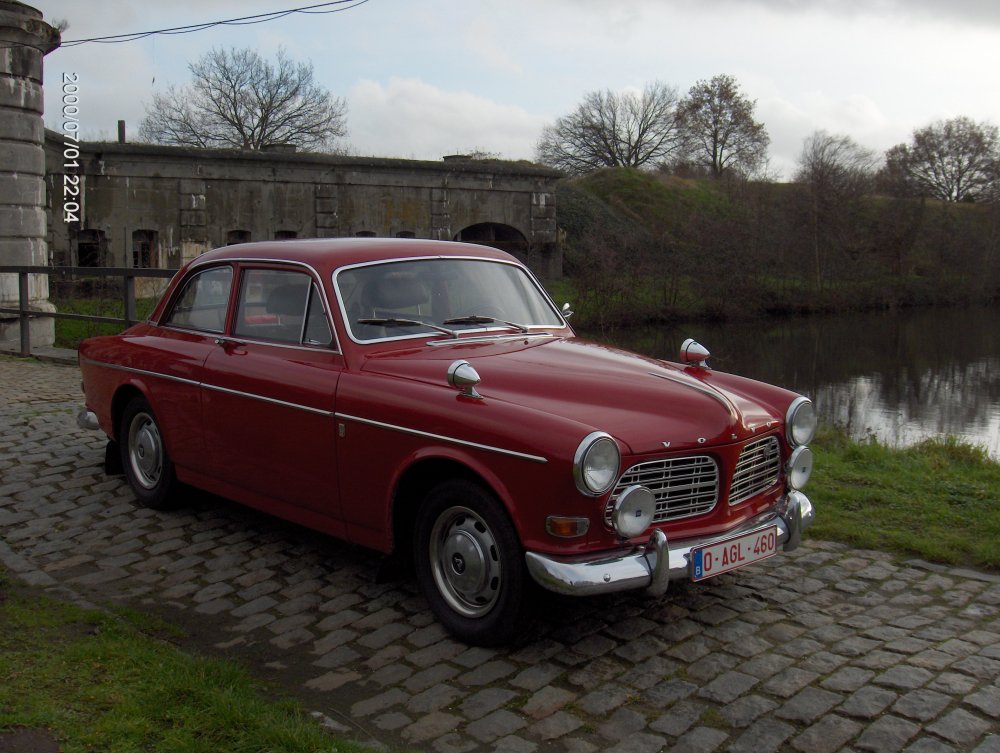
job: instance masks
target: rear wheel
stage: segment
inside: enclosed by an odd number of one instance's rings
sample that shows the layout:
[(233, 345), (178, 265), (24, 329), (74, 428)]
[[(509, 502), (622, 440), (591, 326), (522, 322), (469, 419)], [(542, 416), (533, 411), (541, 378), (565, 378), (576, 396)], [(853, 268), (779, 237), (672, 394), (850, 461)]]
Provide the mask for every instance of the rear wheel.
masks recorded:
[(155, 509), (162, 509), (170, 506), (172, 493), (177, 485), (173, 465), (167, 452), (158, 423), (148, 402), (142, 397), (135, 397), (128, 403), (123, 414), (119, 434), (119, 443), (122, 465), (125, 475), (139, 502), (145, 506)]
[(462, 480), (454, 480), (440, 484), (427, 495), (421, 508), (415, 531), (415, 559), (418, 581), (437, 618), (453, 635), (472, 645), (496, 645), (510, 641), (522, 626), (525, 601), (525, 569), (522, 549), (516, 533), (503, 508), (489, 492), (477, 484)]

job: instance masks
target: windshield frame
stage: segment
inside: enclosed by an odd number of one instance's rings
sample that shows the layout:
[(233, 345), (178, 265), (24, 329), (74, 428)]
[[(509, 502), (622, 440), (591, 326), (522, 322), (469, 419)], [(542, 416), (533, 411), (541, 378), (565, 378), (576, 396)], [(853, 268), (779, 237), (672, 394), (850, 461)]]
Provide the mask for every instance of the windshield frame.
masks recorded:
[(427, 261), (470, 261), (504, 265), (519, 270), (538, 293), (559, 324), (527, 324), (528, 333), (512, 333), (509, 325), (498, 320), (493, 323), (457, 330), (457, 336), (444, 342), (457, 343), (472, 340), (463, 336), (467, 334), (474, 335), (479, 342), (485, 339), (534, 336), (553, 330), (564, 330), (570, 326), (548, 293), (529, 269), (519, 262), (478, 256), (427, 255), (401, 258), (381, 259), (346, 265), (333, 271), (332, 284), (346, 333), (352, 342), (362, 346), (395, 341), (434, 338), (441, 339), (441, 331), (407, 332), (369, 339), (360, 339), (355, 335), (339, 281), (339, 276), (343, 273), (366, 267)]

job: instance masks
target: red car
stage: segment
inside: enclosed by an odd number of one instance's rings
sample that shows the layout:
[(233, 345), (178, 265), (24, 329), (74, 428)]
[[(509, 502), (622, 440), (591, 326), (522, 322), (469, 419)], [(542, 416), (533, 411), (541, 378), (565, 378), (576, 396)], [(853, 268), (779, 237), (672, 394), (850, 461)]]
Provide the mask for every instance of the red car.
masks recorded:
[(179, 272), (149, 320), (116, 336), (91, 338), (79, 347), (87, 405), (80, 423), (104, 430), (140, 503), (166, 507), (179, 483), (189, 484), (379, 551), (412, 557), (420, 584), (437, 618), (458, 638), (477, 645), (508, 641), (518, 629), (530, 580), (560, 594), (592, 594), (638, 588), (662, 595), (672, 579), (704, 579), (796, 547), (813, 519), (813, 507), (801, 489), (810, 476), (816, 417), (809, 399), (772, 386), (709, 369), (706, 350), (691, 340), (682, 345), (681, 364), (664, 362), (579, 339), (531, 273), (514, 257), (493, 248), (450, 242), (366, 238), (241, 244), (203, 254)]

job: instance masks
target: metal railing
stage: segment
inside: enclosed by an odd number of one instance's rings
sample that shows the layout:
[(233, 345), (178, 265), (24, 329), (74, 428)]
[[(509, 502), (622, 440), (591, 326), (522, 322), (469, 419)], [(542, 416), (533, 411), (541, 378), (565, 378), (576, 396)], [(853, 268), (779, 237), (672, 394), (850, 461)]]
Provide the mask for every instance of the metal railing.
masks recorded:
[[(48, 318), (83, 321), (127, 327), (137, 323), (135, 282), (136, 278), (171, 278), (177, 273), (176, 269), (164, 269), (117, 267), (101, 267), (0, 266), (0, 275), (13, 274), (18, 275), (18, 308), (0, 307), (0, 315), (18, 315), (20, 327), (20, 354), (26, 357), (31, 355), (30, 319), (48, 317)], [(79, 277), (121, 278), (122, 282), (122, 301), (125, 314), (123, 318), (82, 314), (40, 311), (30, 308), (29, 275), (48, 275), (50, 280), (63, 280)]]

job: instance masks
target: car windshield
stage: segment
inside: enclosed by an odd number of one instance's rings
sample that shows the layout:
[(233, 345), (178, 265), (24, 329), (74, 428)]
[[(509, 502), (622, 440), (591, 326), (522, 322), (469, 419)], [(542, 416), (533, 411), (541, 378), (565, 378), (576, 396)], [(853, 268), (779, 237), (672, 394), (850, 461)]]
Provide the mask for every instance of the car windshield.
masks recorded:
[(439, 334), (456, 337), (467, 331), (488, 331), (524, 333), (534, 328), (561, 328), (565, 323), (537, 284), (519, 266), (495, 261), (455, 258), (436, 258), (369, 264), (346, 268), (337, 273), (335, 281), (338, 296), (348, 325), (355, 340), (362, 342)]

